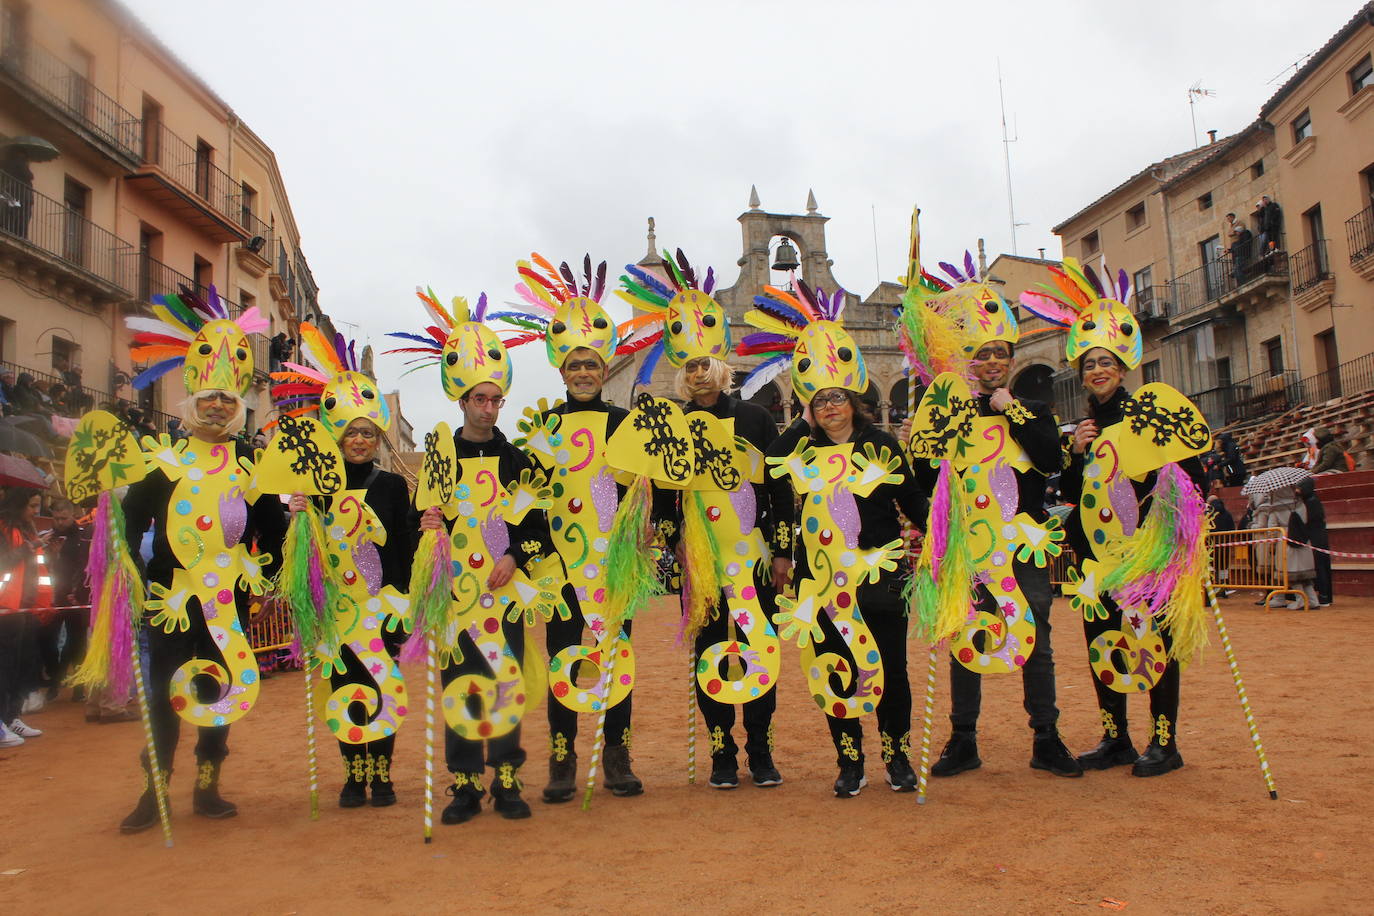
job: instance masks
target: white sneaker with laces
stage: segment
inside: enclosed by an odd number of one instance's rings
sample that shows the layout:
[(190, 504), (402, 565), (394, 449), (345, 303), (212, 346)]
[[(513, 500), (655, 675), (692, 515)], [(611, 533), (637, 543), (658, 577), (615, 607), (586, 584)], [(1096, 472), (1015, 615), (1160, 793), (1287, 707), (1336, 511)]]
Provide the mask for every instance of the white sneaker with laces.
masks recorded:
[(23, 722), (20, 718), (16, 717), (9, 725), (9, 730), (23, 739), (35, 738), (43, 735), (43, 731), (32, 727)]
[(0, 723), (0, 748), (16, 747), (25, 743), (25, 739), (11, 732), (3, 723)]
[(20, 714), (34, 714), (42, 710), (46, 705), (46, 693), (42, 690), (34, 690), (28, 694), (22, 706)]

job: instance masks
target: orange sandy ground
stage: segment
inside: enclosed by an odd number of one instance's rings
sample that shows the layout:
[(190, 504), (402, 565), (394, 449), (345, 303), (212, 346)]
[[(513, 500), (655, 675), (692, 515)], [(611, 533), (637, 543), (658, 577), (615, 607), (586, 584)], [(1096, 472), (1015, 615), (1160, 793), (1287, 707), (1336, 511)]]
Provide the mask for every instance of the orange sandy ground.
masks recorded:
[[(135, 912), (289, 913), (534, 912), (1099, 912), (1104, 897), (1123, 902), (1135, 913), (1371, 912), (1362, 859), (1369, 852), (1371, 704), (1368, 660), (1337, 654), (1370, 618), (1367, 598), (1314, 613), (1262, 612), (1247, 592), (1222, 602), (1281, 797), (1271, 802), (1265, 790), (1219, 640), (1184, 676), (1180, 739), (1187, 767), (1157, 780), (1133, 779), (1123, 768), (1069, 781), (1027, 768), (1031, 744), (1016, 678), (987, 678), (980, 744), (983, 769), (932, 783), (927, 805), (885, 787), (872, 730), (867, 740), (869, 787), (856, 799), (833, 798), (834, 756), (821, 715), (803, 691), (794, 648), (786, 646), (778, 715), (776, 760), (787, 782), (776, 789), (711, 790), (704, 728), (699, 745), (697, 784), (686, 780), (687, 663), (666, 598), (643, 617), (634, 635), (639, 654), (634, 760), (647, 794), (624, 800), (599, 791), (591, 810), (539, 803), (548, 733), (541, 708), (526, 728), (533, 819), (510, 823), (488, 811), (462, 826), (436, 826), (433, 845), (422, 844), (423, 720), (414, 713), (401, 734), (396, 776), (401, 803), (389, 809), (340, 810), (333, 805), (341, 774), (334, 748), (321, 742), (322, 808), (318, 822), (308, 819), (301, 675), (279, 674), (266, 682), (257, 709), (233, 729), (223, 789), (241, 807), (238, 818), (214, 823), (190, 814), (191, 741), (184, 741), (172, 787), (175, 848), (165, 849), (159, 830), (125, 838), (115, 828), (139, 793), (140, 725), (88, 726), (79, 705), (62, 700), (29, 720), (47, 734), (0, 756), (0, 871), (23, 870), (0, 878), (0, 909), (8, 913)], [(1100, 733), (1079, 625), (1063, 600), (1056, 602), (1061, 729), (1071, 749), (1086, 750)], [(911, 644), (917, 736), (928, 653)], [(947, 735), (945, 676), (942, 664), (933, 743), (936, 754)], [(1134, 738), (1144, 745), (1146, 707), (1133, 699)], [(424, 690), (419, 670), (408, 672), (414, 698)], [(585, 771), (589, 720), (579, 741)]]

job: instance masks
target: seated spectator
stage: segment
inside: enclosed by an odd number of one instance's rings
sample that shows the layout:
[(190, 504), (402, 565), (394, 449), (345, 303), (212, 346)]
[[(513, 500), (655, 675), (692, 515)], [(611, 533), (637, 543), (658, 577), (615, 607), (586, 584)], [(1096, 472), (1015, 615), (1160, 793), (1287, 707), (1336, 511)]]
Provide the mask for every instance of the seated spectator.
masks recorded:
[(1342, 472), (1348, 470), (1343, 448), (1336, 442), (1333, 434), (1325, 427), (1314, 427), (1303, 434), (1303, 440), (1308, 446), (1308, 454), (1313, 459), (1309, 469), (1314, 474)]
[(34, 379), (30, 373), (25, 372), (19, 374), (9, 398), (16, 408), (16, 412), (23, 414), (37, 414), (41, 412), (38, 394), (34, 384)]
[(1223, 476), (1224, 484), (1229, 487), (1242, 486), (1248, 476), (1247, 468), (1239, 447), (1231, 433), (1223, 433), (1217, 438), (1223, 457)]

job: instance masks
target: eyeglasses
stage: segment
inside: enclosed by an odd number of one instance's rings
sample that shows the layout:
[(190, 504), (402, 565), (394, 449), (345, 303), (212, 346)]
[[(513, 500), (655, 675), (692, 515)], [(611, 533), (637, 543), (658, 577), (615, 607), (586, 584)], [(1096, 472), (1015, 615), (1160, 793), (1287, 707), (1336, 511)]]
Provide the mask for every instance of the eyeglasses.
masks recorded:
[(689, 373), (701, 371), (705, 371), (710, 369), (712, 360), (708, 357), (703, 357), (690, 360), (683, 364), (683, 370)]
[(360, 438), (370, 440), (374, 440), (379, 438), (378, 432), (375, 428), (369, 427), (354, 427), (345, 431), (343, 438)]
[(984, 362), (994, 359), (1003, 361), (1008, 360), (1012, 357), (1011, 351), (1007, 348), (1002, 346), (996, 347), (985, 347), (977, 351), (974, 357), (975, 361)]
[(848, 402), (849, 398), (847, 393), (843, 391), (835, 391), (828, 394), (819, 394), (814, 397), (812, 401), (813, 408), (819, 408), (829, 406), (839, 406)]
[(506, 404), (506, 397), (490, 397), (480, 394), (468, 395), (465, 400), (480, 408), (490, 405), (498, 409)]
[(1098, 368), (1104, 368), (1119, 369), (1120, 364), (1115, 357), (1108, 356), (1092, 359), (1085, 359), (1082, 364), (1082, 370), (1089, 371)]

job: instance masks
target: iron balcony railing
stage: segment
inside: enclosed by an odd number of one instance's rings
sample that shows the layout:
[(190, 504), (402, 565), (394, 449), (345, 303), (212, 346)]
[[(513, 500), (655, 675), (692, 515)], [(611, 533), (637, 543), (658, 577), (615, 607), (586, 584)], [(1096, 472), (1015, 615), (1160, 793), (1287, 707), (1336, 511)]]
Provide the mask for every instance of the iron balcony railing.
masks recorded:
[(150, 419), (160, 432), (167, 432), (166, 422), (172, 416), (163, 412), (141, 407), (136, 402), (84, 384), (78, 386), (70, 385), (68, 378), (51, 371), (37, 370), (11, 361), (0, 361), (0, 371), (13, 372), (16, 377), (26, 373), (36, 382), (47, 382), (50, 386), (57, 383), (67, 385), (69, 389), (80, 392), (80, 400), (69, 398), (69, 406), (80, 406), (82, 411), (97, 408), (106, 409), (124, 407), (134, 407), (140, 410)]
[(1350, 258), (1352, 264), (1374, 255), (1374, 206), (1371, 206), (1346, 221), (1346, 228)]
[(193, 146), (162, 124), (145, 126), (143, 157), (145, 161), (157, 165), (162, 172), (186, 190), (205, 200), (216, 212), (237, 223), (242, 215), (240, 186), (210, 160), (209, 154)]
[(1277, 373), (1263, 372), (1234, 383), (1232, 387), (1234, 392), (1228, 414), (1224, 417), (1227, 423), (1255, 418), (1273, 413), (1280, 413), (1302, 402), (1302, 387), (1297, 375), (1293, 370), (1284, 370)]
[(139, 118), (91, 84), (90, 80), (37, 44), (21, 41), (13, 43), (4, 40), (0, 63), (0, 69), (86, 131), (94, 135), (129, 160), (138, 161), (143, 127)]
[(96, 225), (65, 204), (35, 191), (29, 184), (5, 172), (0, 172), (0, 234), (46, 253), (71, 267), (128, 293), (133, 290), (129, 268), (133, 248), (112, 233)]
[(1316, 373), (1302, 380), (1301, 384), (1302, 394), (1306, 403), (1319, 404), (1333, 399), (1362, 393), (1374, 389), (1374, 354), (1367, 354), (1342, 364), (1335, 368)]
[(1297, 294), (1311, 288), (1332, 277), (1326, 247), (1326, 240), (1322, 239), (1291, 255), (1291, 273), (1292, 293)]
[(1131, 304), (1134, 312), (1143, 318), (1167, 318), (1176, 313), (1170, 288), (1165, 285), (1152, 285), (1137, 289), (1133, 293), (1133, 300)]
[(1281, 278), (1288, 276), (1289, 266), (1288, 257), (1283, 250), (1272, 250), (1259, 258), (1247, 245), (1221, 254), (1217, 259), (1177, 278), (1174, 285), (1175, 314), (1182, 315), (1208, 307), (1229, 294), (1261, 277)]

